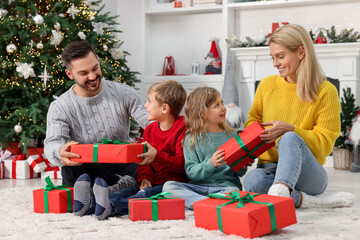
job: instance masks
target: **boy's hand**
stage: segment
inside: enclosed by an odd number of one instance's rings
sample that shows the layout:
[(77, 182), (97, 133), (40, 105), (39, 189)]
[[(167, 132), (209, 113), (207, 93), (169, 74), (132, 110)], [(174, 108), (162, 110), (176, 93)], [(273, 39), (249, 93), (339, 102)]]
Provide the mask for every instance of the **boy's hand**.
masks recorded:
[(222, 165), (226, 164), (226, 162), (224, 160), (225, 151), (223, 150), (219, 150), (217, 151), (213, 154), (213, 155), (210, 160), (212, 164), (214, 167), (218, 167)]
[(72, 141), (67, 143), (61, 147), (60, 146), (59, 153), (61, 161), (62, 162), (64, 166), (77, 166), (82, 164), (82, 163), (71, 161), (70, 158), (79, 158), (81, 157), (77, 154), (70, 152), (71, 145), (75, 145), (79, 143), (78, 142)]
[(142, 179), (141, 183), (139, 188), (140, 190), (152, 187), (152, 185), (150, 181), (146, 179)]
[(142, 144), (145, 144), (149, 150), (145, 153), (137, 155), (138, 158), (145, 158), (142, 160), (143, 161), (137, 164), (142, 165), (151, 164), (154, 160), (156, 156), (157, 152), (157, 150), (147, 142), (143, 142)]

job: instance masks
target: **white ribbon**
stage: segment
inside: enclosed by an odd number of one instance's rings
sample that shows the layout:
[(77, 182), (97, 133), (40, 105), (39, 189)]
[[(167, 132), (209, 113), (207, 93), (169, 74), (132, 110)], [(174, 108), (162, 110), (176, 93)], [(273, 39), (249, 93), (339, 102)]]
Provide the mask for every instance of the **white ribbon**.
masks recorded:
[(0, 153), (0, 163), (4, 161), (4, 160), (8, 160), (8, 159), (12, 154), (13, 153), (7, 150), (1, 150)]

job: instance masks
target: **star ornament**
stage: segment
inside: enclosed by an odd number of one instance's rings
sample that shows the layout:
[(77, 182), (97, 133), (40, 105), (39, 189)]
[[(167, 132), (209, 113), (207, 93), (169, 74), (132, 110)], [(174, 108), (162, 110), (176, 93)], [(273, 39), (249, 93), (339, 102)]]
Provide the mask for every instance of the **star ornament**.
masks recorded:
[(108, 26), (106, 25), (108, 24), (101, 22), (92, 22), (93, 30), (94, 31), (99, 35), (102, 35), (103, 33), (103, 28)]
[(74, 20), (75, 16), (79, 13), (77, 12), (80, 12), (80, 10), (78, 10), (78, 8), (73, 5), (75, 4), (70, 5), (72, 6), (65, 12), (68, 13)]
[(46, 86), (46, 84), (49, 79), (53, 77), (51, 76), (50, 76), (46, 70), (46, 66), (45, 65), (43, 73), (40, 75), (38, 75), (39, 79), (40, 77), (44, 83), (45, 88)]

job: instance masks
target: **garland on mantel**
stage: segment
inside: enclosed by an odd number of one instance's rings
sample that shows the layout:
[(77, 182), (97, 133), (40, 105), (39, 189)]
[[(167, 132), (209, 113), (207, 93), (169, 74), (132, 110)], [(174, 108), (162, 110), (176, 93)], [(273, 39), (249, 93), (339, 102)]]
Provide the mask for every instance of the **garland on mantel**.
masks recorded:
[[(339, 43), (356, 42), (360, 42), (360, 33), (356, 31), (354, 31), (354, 28), (348, 29), (349, 28), (343, 29), (340, 33), (336, 33), (336, 30), (334, 24), (330, 29), (326, 29), (326, 38), (328, 39), (328, 43)], [(264, 39), (260, 41), (257, 41), (248, 36), (245, 37), (245, 41), (241, 41), (234, 36), (231, 39), (227, 38), (225, 40), (230, 48), (256, 47), (267, 46), (268, 39), (268, 35), (269, 34), (265, 35)], [(314, 43), (315, 41), (316, 37), (312, 30), (310, 30), (309, 33), (313, 41)]]

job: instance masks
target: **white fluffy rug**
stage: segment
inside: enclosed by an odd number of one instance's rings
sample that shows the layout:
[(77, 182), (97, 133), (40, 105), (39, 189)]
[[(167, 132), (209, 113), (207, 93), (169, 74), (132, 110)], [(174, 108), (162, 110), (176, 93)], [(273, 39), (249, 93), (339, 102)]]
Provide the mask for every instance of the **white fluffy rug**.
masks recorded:
[[(0, 189), (0, 240), (21, 240), (25, 239), (48, 240), (58, 239), (65, 240), (69, 239), (74, 240), (78, 239), (91, 240), (103, 239), (110, 240), (114, 239), (118, 240), (123, 239), (143, 239), (141, 240), (160, 239), (242, 239), (241, 237), (233, 235), (229, 236), (224, 234), (219, 231), (209, 231), (195, 227), (193, 211), (186, 211), (186, 220), (147, 222), (132, 222), (125, 216), (118, 218), (113, 218), (103, 221), (96, 220), (93, 216), (75, 217), (71, 213), (61, 214), (39, 214), (33, 212), (33, 207), (32, 192), (34, 187), (25, 186), (23, 187)], [(297, 210), (297, 215), (298, 223), (296, 224), (256, 239), (270, 239), (274, 240), (283, 239), (314, 239), (318, 240), (329, 239), (357, 239), (360, 235), (360, 206), (357, 204), (351, 208), (335, 209), (315, 209)]]

